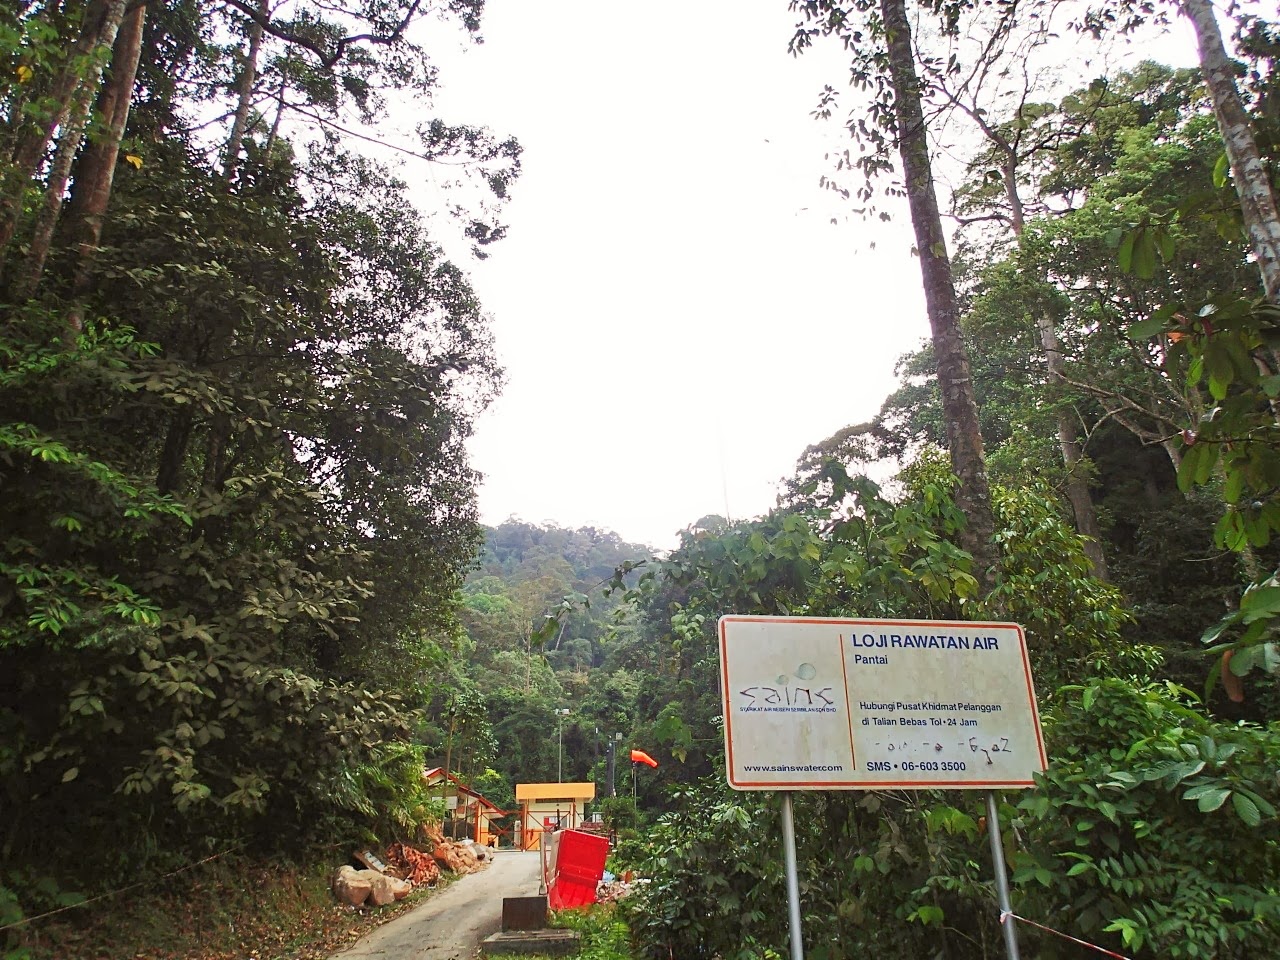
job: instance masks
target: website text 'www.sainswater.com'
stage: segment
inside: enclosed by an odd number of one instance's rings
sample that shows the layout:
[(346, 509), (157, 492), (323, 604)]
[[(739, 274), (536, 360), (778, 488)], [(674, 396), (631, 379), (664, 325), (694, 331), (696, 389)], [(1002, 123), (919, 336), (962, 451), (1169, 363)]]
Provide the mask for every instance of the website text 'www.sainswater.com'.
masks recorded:
[(840, 772), (844, 770), (844, 765), (746, 765), (743, 769), (749, 773), (793, 773)]

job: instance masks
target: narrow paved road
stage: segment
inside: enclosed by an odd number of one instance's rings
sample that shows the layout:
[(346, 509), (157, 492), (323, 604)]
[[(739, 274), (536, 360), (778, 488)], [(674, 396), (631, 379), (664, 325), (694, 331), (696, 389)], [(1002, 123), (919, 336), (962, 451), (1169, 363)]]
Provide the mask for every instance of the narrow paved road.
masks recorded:
[(483, 939), (500, 928), (503, 897), (536, 895), (538, 886), (538, 852), (499, 851), (488, 868), (460, 879), (447, 889), (405, 914), (377, 928), (346, 951), (334, 956), (332, 960), (470, 960)]

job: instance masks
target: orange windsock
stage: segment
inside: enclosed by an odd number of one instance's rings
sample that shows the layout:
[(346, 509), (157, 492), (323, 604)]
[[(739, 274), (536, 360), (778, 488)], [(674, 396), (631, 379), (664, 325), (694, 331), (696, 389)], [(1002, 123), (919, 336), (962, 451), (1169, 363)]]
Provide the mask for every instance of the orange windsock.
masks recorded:
[(634, 762), (639, 763), (643, 763), (651, 767), (655, 768), (659, 765), (653, 758), (643, 751), (633, 749), (630, 752), (630, 759)]

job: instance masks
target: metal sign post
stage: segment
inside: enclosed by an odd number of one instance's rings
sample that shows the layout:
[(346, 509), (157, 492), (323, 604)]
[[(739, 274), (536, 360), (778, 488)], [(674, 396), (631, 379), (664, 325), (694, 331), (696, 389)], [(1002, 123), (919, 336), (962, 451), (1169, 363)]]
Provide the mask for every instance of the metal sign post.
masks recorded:
[(1017, 623), (746, 616), (727, 615), (718, 622), (727, 781), (733, 789), (780, 791), (792, 960), (803, 960), (792, 794), (796, 790), (961, 789), (986, 791), (991, 844), (1008, 960), (1019, 960), (993, 790), (1034, 788), (1035, 778), (1047, 765), (1024, 631)]
[(995, 875), (998, 902), (1001, 913), (1001, 926), (1009, 960), (1020, 960), (1016, 931), (1012, 917), (1012, 909), (999, 822), (998, 805), (994, 791), (987, 791), (986, 796), (987, 815), (989, 837)]
[(788, 903), (790, 934), (791, 960), (804, 960), (798, 880), (797, 857), (795, 838), (792, 791), (782, 791), (782, 821), (785, 871)]

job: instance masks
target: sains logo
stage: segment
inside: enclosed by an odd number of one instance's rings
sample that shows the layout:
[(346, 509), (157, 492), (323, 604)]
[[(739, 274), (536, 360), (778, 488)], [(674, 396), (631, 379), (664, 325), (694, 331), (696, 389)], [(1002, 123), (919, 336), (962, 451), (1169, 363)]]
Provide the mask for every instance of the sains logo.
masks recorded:
[(832, 687), (817, 680), (817, 670), (811, 663), (801, 663), (791, 675), (779, 675), (773, 684), (763, 684), (750, 686), (738, 691), (739, 696), (746, 699), (738, 704), (738, 712), (831, 713), (837, 712)]

